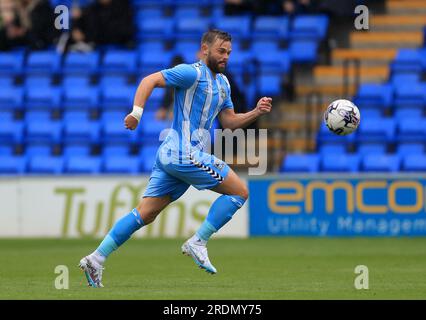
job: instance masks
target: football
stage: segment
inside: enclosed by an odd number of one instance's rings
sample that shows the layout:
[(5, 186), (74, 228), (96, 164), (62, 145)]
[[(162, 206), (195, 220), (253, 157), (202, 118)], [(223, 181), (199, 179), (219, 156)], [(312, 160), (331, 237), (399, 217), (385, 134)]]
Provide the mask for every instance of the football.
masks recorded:
[(360, 112), (356, 105), (351, 102), (351, 101), (343, 99), (339, 99), (332, 102), (327, 108), (324, 115), (324, 121), (329, 130), (338, 135), (347, 135), (351, 133), (356, 130), (359, 125), (360, 121)]

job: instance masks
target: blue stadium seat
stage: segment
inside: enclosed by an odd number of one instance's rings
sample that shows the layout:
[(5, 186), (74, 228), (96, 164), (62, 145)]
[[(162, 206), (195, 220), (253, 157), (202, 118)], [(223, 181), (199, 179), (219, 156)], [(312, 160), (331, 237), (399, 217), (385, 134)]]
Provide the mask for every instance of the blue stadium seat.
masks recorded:
[(52, 85), (52, 78), (49, 76), (51, 75), (37, 75), (33, 76), (29, 76), (25, 78), (24, 83), (24, 87), (27, 88), (31, 88), (48, 87)]
[(62, 121), (46, 121), (34, 120), (27, 123), (25, 141), (28, 143), (39, 143), (52, 144), (56, 144), (60, 143), (61, 139), (62, 129)]
[(426, 155), (424, 154), (408, 154), (410, 155), (405, 155), (402, 160), (402, 171), (411, 172), (425, 172), (426, 170)]
[(103, 157), (104, 161), (103, 172), (113, 174), (138, 174), (140, 171), (140, 167), (139, 158), (135, 156), (112, 156), (108, 157)]
[(263, 96), (278, 96), (281, 94), (282, 90), (282, 77), (280, 73), (272, 73), (268, 74), (261, 74), (258, 79), (258, 93)]
[(50, 156), (52, 153), (52, 149), (50, 145), (36, 143), (34, 144), (27, 144), (25, 147), (25, 156), (27, 157), (40, 156)]
[(0, 75), (0, 87), (10, 87), (14, 86), (15, 80), (15, 78), (9, 75)]
[(73, 86), (69, 87), (65, 87), (63, 91), (63, 110), (71, 110), (75, 111), (80, 110), (92, 110), (98, 108), (99, 104), (99, 92), (97, 88), (91, 87), (76, 87)]
[(147, 51), (164, 52), (167, 45), (167, 41), (166, 41), (161, 38), (158, 38), (154, 39), (147, 39), (145, 40), (141, 43), (139, 43), (138, 48), (139, 55), (142, 53)]
[(361, 164), (362, 171), (369, 172), (398, 172), (400, 167), (400, 160), (399, 156), (395, 155), (377, 154), (373, 155), (369, 154), (362, 157), (362, 166)]
[(91, 81), (90, 76), (79, 74), (81, 75), (65, 75), (62, 81), (62, 84), (63, 88), (70, 87), (87, 87), (91, 85)]
[(378, 123), (376, 119), (365, 119), (361, 122), (359, 127), (357, 130), (357, 136), (356, 138), (358, 142), (373, 142), (392, 143), (395, 139), (395, 130), (396, 132), (395, 120), (391, 118), (384, 118)]
[(219, 20), (215, 20), (215, 27), (221, 30), (223, 30), (231, 34), (233, 39), (250, 39), (251, 23), (251, 18), (248, 16), (226, 16)]
[(413, 84), (421, 82), (421, 78), (419, 73), (396, 73), (398, 74), (393, 74), (390, 79), (391, 84), (394, 88), (408, 83), (413, 83)]
[(146, 173), (151, 172), (153, 166), (156, 160), (156, 156), (158, 148), (158, 146), (146, 145), (148, 146), (142, 146), (139, 153), (140, 160), (141, 166), (141, 170)]
[(28, 173), (37, 174), (61, 174), (63, 171), (63, 162), (64, 162), (62, 157), (44, 156), (35, 156), (30, 158), (29, 157), (28, 166)]
[(198, 5), (200, 2), (200, 0), (197, 4), (193, 5), (177, 5), (174, 11), (174, 19), (178, 20), (187, 17), (203, 18), (202, 17), (201, 7)]
[(84, 122), (89, 120), (91, 118), (90, 116), (90, 112), (87, 110), (77, 110), (79, 111), (67, 110), (69, 111), (64, 111), (64, 112), (62, 116), (63, 122), (66, 123), (72, 121), (76, 122), (80, 121)]
[(67, 54), (64, 59), (63, 72), (68, 75), (88, 75), (97, 73), (100, 60), (100, 56), (98, 52), (89, 52), (85, 53), (73, 52)]
[(160, 133), (164, 130), (166, 130), (171, 127), (171, 121), (167, 120), (156, 120), (154, 112), (145, 112), (143, 116), (145, 120), (141, 122), (140, 127), (141, 127), (140, 132), (140, 136), (139, 140), (143, 143), (149, 143), (158, 142), (160, 137)]
[(25, 173), (26, 161), (24, 157), (20, 156), (0, 156), (0, 173), (1, 175), (8, 174), (23, 174)]
[(6, 144), (7, 145), (0, 144), (0, 159), (3, 156), (13, 156), (15, 152), (15, 147), (14, 145)]
[(285, 16), (274, 17), (270, 16), (260, 16), (255, 19), (253, 29), (252, 35), (253, 39), (257, 39), (286, 40), (289, 38), (289, 18)]
[(103, 74), (136, 74), (137, 70), (137, 51), (121, 50), (110, 50), (105, 53), (102, 63), (101, 70)]
[(114, 143), (110, 144), (112, 145), (105, 144), (103, 145), (102, 150), (102, 154), (104, 157), (115, 156), (126, 156), (130, 155), (130, 150), (129, 145), (125, 144), (125, 145)]
[(403, 156), (412, 154), (417, 155), (415, 154), (420, 155), (425, 153), (425, 144), (422, 142), (408, 142), (406, 143), (402, 142), (397, 145), (396, 152), (399, 156)]
[(295, 40), (290, 43), (289, 50), (290, 56), (292, 62), (301, 63), (316, 63), (318, 56), (318, 42), (311, 40)]
[(122, 87), (128, 85), (128, 77), (124, 75), (112, 75), (108, 76), (109, 75), (101, 77), (99, 83), (99, 87), (103, 88), (107, 88), (107, 87), (111, 88), (115, 86)]
[(362, 84), (359, 89), (354, 99), (354, 103), (362, 110), (364, 108), (390, 108), (392, 104), (393, 90), (391, 85), (373, 84)]
[(395, 92), (394, 105), (395, 109), (413, 108), (417, 108), (422, 111), (425, 103), (425, 94), (426, 86), (422, 84), (406, 84), (395, 88)]
[(228, 62), (228, 69), (234, 74), (241, 74), (245, 72), (251, 73), (252, 71), (251, 65), (252, 66), (253, 65), (254, 57), (255, 57), (252, 52), (253, 51), (248, 50), (244, 51), (238, 50), (233, 49), (230, 58)]
[(115, 110), (125, 110), (129, 111), (133, 105), (134, 96), (136, 92), (136, 87), (128, 85), (122, 86), (110, 85), (103, 87), (101, 91), (101, 109), (110, 111)]
[(31, 111), (33, 110), (28, 110), (25, 114), (24, 120), (25, 124), (27, 124), (31, 122), (44, 121), (50, 121), (51, 117), (51, 113), (50, 110), (39, 110)]
[(326, 143), (319, 146), (318, 154), (322, 156), (328, 154), (344, 154), (347, 152), (347, 148), (345, 144), (341, 143)]
[(326, 172), (359, 172), (359, 167), (360, 159), (358, 155), (336, 154), (330, 154), (324, 155), (321, 159), (320, 166), (320, 170)]
[(128, 145), (134, 142), (137, 138), (137, 132), (125, 129), (124, 124), (124, 118), (120, 118), (113, 121), (102, 121), (101, 126), (101, 136), (103, 144), (113, 144), (113, 143), (117, 144), (119, 143)]
[(0, 119), (0, 144), (5, 145), (10, 145), (21, 144), (23, 141), (23, 132), (24, 128), (23, 123), (22, 121), (10, 121), (6, 119)]
[(13, 77), (20, 75), (23, 73), (24, 60), (24, 54), (22, 53), (10, 52), (0, 52), (0, 75), (4, 76)]
[(331, 143), (335, 143), (346, 144), (347, 146), (351, 144), (355, 141), (355, 134), (352, 134), (344, 136), (340, 136), (333, 133), (332, 133), (324, 124), (320, 126), (317, 136), (317, 144), (320, 146), (324, 144)]
[(426, 119), (422, 118), (404, 118), (399, 121), (397, 127), (398, 130), (397, 137), (398, 142), (408, 142), (425, 141), (426, 137)]
[(387, 148), (386, 144), (380, 143), (359, 143), (358, 146), (357, 150), (357, 154), (361, 156), (370, 155), (382, 155), (386, 153), (387, 152)]
[(258, 55), (259, 66), (260, 70), (259, 70), (262, 74), (271, 73), (281, 73), (281, 74), (290, 72), (291, 66), (290, 56), (287, 50), (281, 50), (279, 51), (267, 51), (260, 55)]
[(78, 157), (76, 156), (83, 157), (88, 157), (91, 153), (91, 146), (88, 142), (87, 144), (64, 144), (64, 146), (62, 152), (64, 158), (66, 159), (70, 157)]
[(187, 41), (189, 40), (183, 40), (176, 43), (174, 51), (176, 55), (178, 55), (182, 56), (185, 62), (188, 63), (193, 63), (197, 61), (198, 60), (196, 55), (200, 48), (200, 44), (199, 40), (197, 41), (193, 40)]
[(156, 7), (158, 8), (153, 7), (155, 8), (144, 8), (140, 9), (136, 12), (135, 19), (136, 24), (138, 23), (136, 22), (146, 19), (153, 18), (157, 18), (161, 19), (164, 15), (164, 11), (162, 7)]
[(423, 116), (423, 110), (418, 108), (405, 108), (403, 109), (396, 109), (394, 115), (395, 120), (396, 118), (397, 123), (399, 123), (403, 120), (409, 118), (413, 119), (414, 118), (422, 118)]
[(381, 118), (383, 118), (383, 114), (381, 109), (373, 108), (368, 108), (366, 109), (362, 109), (362, 116), (361, 114), (362, 119), (377, 119), (377, 121), (380, 121)]
[(80, 143), (78, 144), (96, 143), (99, 138), (99, 133), (100, 127), (98, 121), (83, 121), (77, 120), (79, 121), (69, 121), (64, 123), (63, 133), (62, 140), (65, 143), (75, 144)]
[(26, 66), (26, 74), (42, 74), (51, 75), (59, 73), (61, 66), (61, 56), (57, 52), (53, 51), (32, 51), (28, 56)]
[(23, 109), (23, 105), (24, 93), (23, 89), (19, 87), (2, 87), (4, 86), (0, 87), (0, 111), (7, 111), (12, 112), (16, 111), (21, 110)]
[(48, 86), (42, 87), (37, 88), (33, 87), (27, 88), (25, 94), (25, 108), (28, 110), (57, 110), (61, 108), (61, 98), (62, 94), (60, 88), (52, 86)]
[(166, 52), (146, 51), (142, 51), (139, 57), (140, 71), (141, 75), (146, 75), (151, 73), (156, 72), (169, 67), (171, 65), (173, 54), (172, 56), (172, 52)]
[(324, 39), (327, 33), (329, 18), (325, 15), (297, 15), (294, 19), (291, 27), (290, 36), (293, 39), (301, 40), (304, 39), (316, 40), (318, 41)]
[(98, 174), (101, 170), (102, 161), (100, 157), (90, 156), (70, 156), (65, 162), (64, 173), (75, 174)]
[(404, 48), (399, 50), (396, 57), (391, 64), (391, 71), (393, 74), (404, 73), (412, 73), (416, 74), (421, 73), (423, 68), (422, 66), (422, 62), (420, 54), (417, 49), (412, 49)]
[(161, 38), (164, 40), (169, 40), (172, 38), (173, 34), (174, 21), (172, 18), (164, 17), (157, 17), (153, 17), (145, 18), (137, 22), (138, 30), (137, 39), (143, 41), (149, 39), (156, 39)]
[(288, 154), (284, 159), (281, 168), (281, 172), (309, 172), (313, 173), (319, 171), (319, 158), (317, 154)]
[(210, 24), (210, 20), (207, 18), (186, 17), (177, 20), (175, 27), (175, 35), (176, 39), (180, 40), (185, 39), (200, 39), (202, 34), (209, 29)]
[(150, 110), (155, 110), (159, 108), (162, 104), (164, 99), (165, 91), (165, 89), (163, 88), (155, 88), (150, 96), (147, 101), (147, 105)]

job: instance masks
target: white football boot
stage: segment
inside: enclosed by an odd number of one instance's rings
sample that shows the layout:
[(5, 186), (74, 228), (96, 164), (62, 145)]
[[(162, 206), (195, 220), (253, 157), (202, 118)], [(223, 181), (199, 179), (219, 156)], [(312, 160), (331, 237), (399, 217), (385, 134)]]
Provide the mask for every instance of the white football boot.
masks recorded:
[(86, 256), (80, 260), (79, 266), (84, 272), (88, 282), (88, 285), (95, 288), (99, 288), (103, 287), (102, 280), (102, 275), (104, 268), (103, 266), (99, 264), (88, 256)]
[(192, 257), (196, 264), (202, 269), (211, 274), (216, 274), (217, 272), (216, 268), (212, 265), (208, 257), (207, 247), (203, 244), (196, 241), (187, 240), (181, 247), (182, 253), (188, 256)]

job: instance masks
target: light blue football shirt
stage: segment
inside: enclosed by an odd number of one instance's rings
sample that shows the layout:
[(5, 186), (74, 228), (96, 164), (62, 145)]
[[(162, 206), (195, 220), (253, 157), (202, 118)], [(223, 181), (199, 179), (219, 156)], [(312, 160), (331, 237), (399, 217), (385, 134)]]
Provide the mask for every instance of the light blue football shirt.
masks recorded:
[(214, 77), (211, 71), (204, 62), (200, 61), (193, 64), (181, 64), (173, 68), (162, 70), (161, 72), (165, 79), (167, 86), (174, 87), (174, 116), (173, 123), (168, 135), (163, 143), (169, 150), (178, 151), (179, 157), (190, 152), (197, 150), (204, 150), (210, 142), (209, 130), (211, 129), (214, 120), (221, 111), (227, 108), (233, 108), (233, 104), (230, 96), (231, 92), (230, 86), (226, 76), (220, 73)]

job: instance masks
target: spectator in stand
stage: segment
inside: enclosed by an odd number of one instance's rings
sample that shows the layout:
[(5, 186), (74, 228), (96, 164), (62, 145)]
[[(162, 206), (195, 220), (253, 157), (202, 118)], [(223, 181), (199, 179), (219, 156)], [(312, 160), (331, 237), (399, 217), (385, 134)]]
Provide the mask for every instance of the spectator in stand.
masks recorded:
[(72, 9), (73, 26), (71, 34), (70, 50), (90, 50), (97, 46), (108, 45), (112, 44), (116, 45), (131, 46), (133, 43), (133, 37), (134, 31), (132, 10), (128, 0), (98, 0), (83, 9), (77, 8)]
[(251, 13), (252, 10), (253, 0), (225, 0), (224, 11), (225, 15), (240, 15), (248, 13)]
[(54, 24), (55, 17), (53, 9), (48, 0), (19, 0), (15, 1), (7, 0), (0, 0), (0, 50), (7, 50), (19, 46), (28, 46), (33, 49), (45, 49), (54, 43), (59, 35), (59, 31), (55, 29)]

